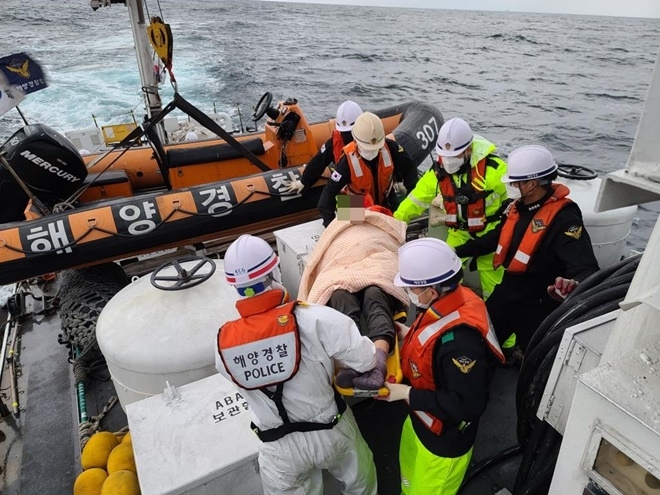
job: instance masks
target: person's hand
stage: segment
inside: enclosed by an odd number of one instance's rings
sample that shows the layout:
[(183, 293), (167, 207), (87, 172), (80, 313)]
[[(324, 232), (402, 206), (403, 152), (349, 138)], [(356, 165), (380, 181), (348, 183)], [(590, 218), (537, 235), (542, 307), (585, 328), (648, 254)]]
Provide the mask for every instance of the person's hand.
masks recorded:
[(547, 290), (548, 294), (554, 299), (561, 302), (572, 292), (579, 283), (579, 282), (573, 279), (569, 279), (561, 277), (557, 277), (554, 284), (548, 287)]
[(410, 329), (411, 328), (399, 322), (395, 322), (395, 327), (396, 327), (399, 340), (402, 341), (405, 337)]
[(286, 186), (282, 190), (283, 192), (297, 195), (301, 194), (305, 186), (299, 179), (295, 179), (283, 184)]
[(402, 400), (408, 401), (410, 392), (411, 386), (407, 385), (385, 382), (385, 386), (389, 391), (389, 395), (382, 397), (377, 397), (380, 399), (388, 402), (392, 402)]

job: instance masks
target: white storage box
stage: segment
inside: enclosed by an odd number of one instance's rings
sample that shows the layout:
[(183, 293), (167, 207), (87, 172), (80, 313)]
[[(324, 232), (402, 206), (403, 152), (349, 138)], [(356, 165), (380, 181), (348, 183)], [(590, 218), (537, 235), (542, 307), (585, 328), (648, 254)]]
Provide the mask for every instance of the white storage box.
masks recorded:
[(280, 260), (280, 267), (282, 275), (282, 282), (294, 300), (297, 296), (302, 276), (308, 256), (314, 248), (324, 230), (321, 219), (273, 232), (277, 243), (277, 249)]
[(142, 495), (165, 495), (186, 494), (203, 495), (220, 494), (261, 495), (263, 491), (257, 465), (258, 439), (250, 428), (250, 414), (247, 403), (236, 387), (222, 376), (217, 374), (176, 389), (178, 396), (167, 400), (164, 393), (130, 404), (126, 408)]
[(553, 367), (549, 376), (537, 414), (540, 420), (544, 420), (563, 436), (568, 419), (577, 383), (578, 376), (599, 366), (600, 360), (606, 344), (614, 326), (619, 310), (618, 310), (587, 321), (566, 329), (558, 350)]

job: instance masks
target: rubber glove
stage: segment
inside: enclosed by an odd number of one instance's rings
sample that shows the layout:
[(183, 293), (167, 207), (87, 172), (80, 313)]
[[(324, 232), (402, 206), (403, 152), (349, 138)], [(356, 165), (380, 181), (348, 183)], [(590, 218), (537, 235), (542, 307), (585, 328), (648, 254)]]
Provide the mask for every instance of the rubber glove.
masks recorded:
[(579, 283), (579, 282), (573, 279), (569, 279), (561, 277), (557, 277), (554, 284), (548, 287), (547, 290), (548, 294), (554, 299), (561, 302), (572, 292)]
[(294, 179), (285, 184), (285, 187), (281, 190), (284, 192), (298, 195), (301, 194), (305, 186), (299, 179)]
[(407, 385), (385, 382), (385, 386), (389, 391), (389, 395), (378, 399), (384, 400), (388, 402), (392, 402), (400, 400), (404, 400), (408, 401), (410, 392), (411, 386)]

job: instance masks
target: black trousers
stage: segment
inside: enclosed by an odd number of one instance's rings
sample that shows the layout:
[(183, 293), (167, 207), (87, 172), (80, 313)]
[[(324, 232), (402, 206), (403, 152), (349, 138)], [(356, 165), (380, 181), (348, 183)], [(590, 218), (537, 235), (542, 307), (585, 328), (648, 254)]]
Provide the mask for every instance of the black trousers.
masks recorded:
[[(398, 301), (377, 286), (369, 286), (355, 294), (342, 289), (334, 291), (326, 305), (352, 318), (362, 333), (372, 340), (383, 339), (388, 342), (391, 349), (394, 344), (395, 329), (393, 317)], [(366, 324), (366, 331), (361, 326), (361, 316), (364, 316)]]

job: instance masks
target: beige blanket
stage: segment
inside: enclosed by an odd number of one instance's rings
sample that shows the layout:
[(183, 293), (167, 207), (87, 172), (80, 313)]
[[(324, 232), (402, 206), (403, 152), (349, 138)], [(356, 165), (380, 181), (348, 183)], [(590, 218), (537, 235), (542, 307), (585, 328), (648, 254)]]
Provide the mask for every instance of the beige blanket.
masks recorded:
[(410, 303), (404, 289), (395, 286), (393, 280), (398, 271), (398, 248), (405, 242), (406, 232), (406, 223), (377, 212), (365, 211), (365, 223), (353, 223), (335, 220), (326, 228), (311, 254), (303, 274), (298, 295), (299, 300), (325, 305), (333, 292), (338, 289), (343, 289), (353, 293), (372, 285), (376, 285), (405, 304)]

